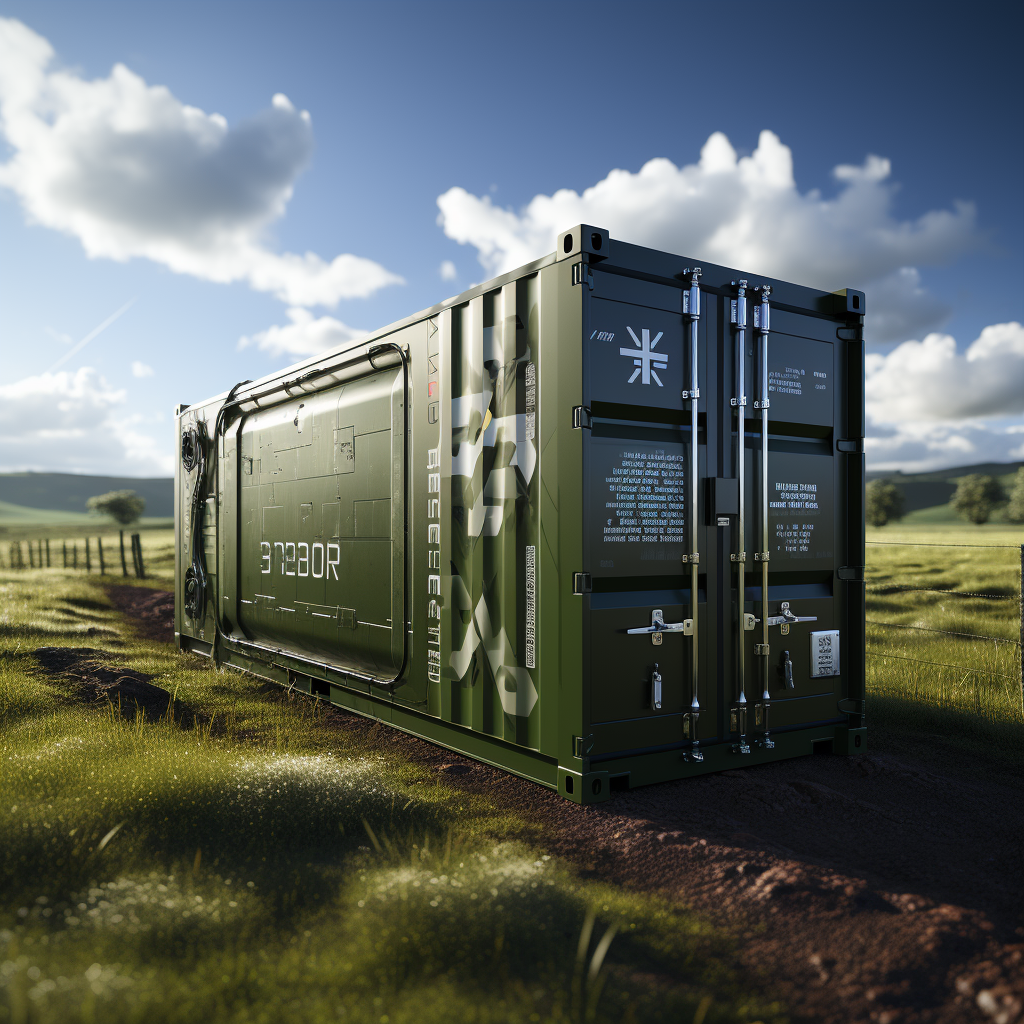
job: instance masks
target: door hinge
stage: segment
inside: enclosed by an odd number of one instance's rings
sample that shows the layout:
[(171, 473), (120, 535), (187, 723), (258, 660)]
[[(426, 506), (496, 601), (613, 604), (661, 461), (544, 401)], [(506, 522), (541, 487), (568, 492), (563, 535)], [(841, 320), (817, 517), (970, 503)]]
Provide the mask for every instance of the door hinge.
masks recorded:
[(577, 406), (572, 408), (572, 429), (591, 428), (591, 413), (589, 409), (584, 406)]
[(576, 596), (591, 593), (592, 587), (592, 581), (591, 574), (587, 572), (575, 572), (573, 575), (573, 594)]
[(581, 262), (572, 266), (572, 285), (586, 284), (593, 291), (594, 284), (593, 273), (589, 266)]
[(863, 566), (842, 566), (835, 569), (839, 580), (863, 582), (865, 578)]
[(588, 734), (586, 737), (582, 736), (573, 736), (572, 743), (573, 757), (578, 758), (582, 758), (589, 754), (593, 747), (593, 734)]

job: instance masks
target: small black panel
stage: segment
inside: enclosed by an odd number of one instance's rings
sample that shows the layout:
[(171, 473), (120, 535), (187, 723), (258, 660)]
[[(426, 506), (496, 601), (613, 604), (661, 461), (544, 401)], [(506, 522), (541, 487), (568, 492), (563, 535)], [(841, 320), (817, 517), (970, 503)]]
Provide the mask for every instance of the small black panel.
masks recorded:
[(769, 537), (772, 570), (833, 568), (834, 560), (834, 458), (822, 456), (781, 453), (770, 457), (769, 464)]
[(710, 478), (705, 481), (706, 492), (705, 509), (706, 521), (710, 524), (714, 523), (718, 515), (739, 515), (739, 497), (738, 478)]
[(794, 423), (810, 423), (832, 426), (834, 417), (834, 387), (833, 344), (779, 334), (772, 334), (768, 354), (769, 380), (770, 420)]

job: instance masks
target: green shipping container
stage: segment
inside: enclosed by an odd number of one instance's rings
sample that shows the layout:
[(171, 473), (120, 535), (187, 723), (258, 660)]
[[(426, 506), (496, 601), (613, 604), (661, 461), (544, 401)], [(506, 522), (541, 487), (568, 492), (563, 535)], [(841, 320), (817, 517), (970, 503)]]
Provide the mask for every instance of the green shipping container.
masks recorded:
[(817, 291), (613, 240), (602, 229), (581, 225), (559, 236), (556, 253), (332, 352), (177, 411), (176, 530), (176, 634), (181, 648), (314, 695), (547, 786), (580, 803), (606, 799), (612, 790), (826, 750), (844, 754), (864, 751), (864, 293)]

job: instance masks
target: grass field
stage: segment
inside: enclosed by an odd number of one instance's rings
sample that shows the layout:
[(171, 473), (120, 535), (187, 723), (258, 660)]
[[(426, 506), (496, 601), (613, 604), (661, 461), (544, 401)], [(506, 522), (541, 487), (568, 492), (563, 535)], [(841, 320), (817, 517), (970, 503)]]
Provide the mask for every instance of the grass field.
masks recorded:
[[(868, 531), (867, 564), (867, 612), (869, 717), (928, 731), (942, 733), (964, 742), (985, 744), (1015, 759), (1024, 760), (1024, 717), (1021, 712), (1020, 596), (1020, 545), (1024, 540), (1024, 530), (991, 524), (979, 527), (962, 524), (957, 528), (921, 524), (911, 527), (904, 523)], [(942, 545), (992, 545), (987, 548), (937, 546)]]
[[(379, 1022), (784, 1021), (784, 1013), (736, 970), (730, 939), (681, 906), (586, 881), (536, 847), (534, 825), (459, 792), (385, 751), (374, 733), (331, 729), (316, 704), (140, 637), (108, 605), (100, 577), (54, 570), (0, 572), (0, 1021), (22, 1024), (81, 1022)], [(110, 705), (84, 704), (70, 682), (43, 675), (33, 651), (46, 646), (92, 647), (102, 663), (146, 673), (174, 696), (173, 712), (154, 722)], [(150, 567), (166, 574), (173, 549), (168, 532), (143, 534)]]
[[(7, 565), (9, 544), (16, 541), (25, 542), (50, 539), (51, 545), (62, 540), (82, 540), (86, 537), (94, 538), (101, 535), (104, 539), (118, 536), (119, 527), (105, 516), (30, 509), (26, 509), (23, 516), (4, 516), (4, 503), (0, 502), (0, 555), (3, 565)], [(143, 517), (140, 521), (125, 529), (126, 535), (134, 532), (147, 533), (154, 530), (161, 531), (173, 530), (173, 518)]]

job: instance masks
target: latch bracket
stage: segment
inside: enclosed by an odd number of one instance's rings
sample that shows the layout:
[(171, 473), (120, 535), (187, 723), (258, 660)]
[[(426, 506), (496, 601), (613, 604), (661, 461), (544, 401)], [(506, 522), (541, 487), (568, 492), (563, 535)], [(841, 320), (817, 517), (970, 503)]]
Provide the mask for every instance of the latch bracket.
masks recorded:
[(573, 429), (579, 429), (584, 428), (591, 429), (591, 410), (584, 406), (575, 406), (572, 410), (572, 425)]
[(594, 286), (593, 274), (591, 268), (581, 262), (572, 266), (572, 285), (586, 284), (592, 291)]
[(590, 573), (586, 572), (573, 572), (573, 592), (574, 596), (578, 596), (592, 592), (592, 578)]

